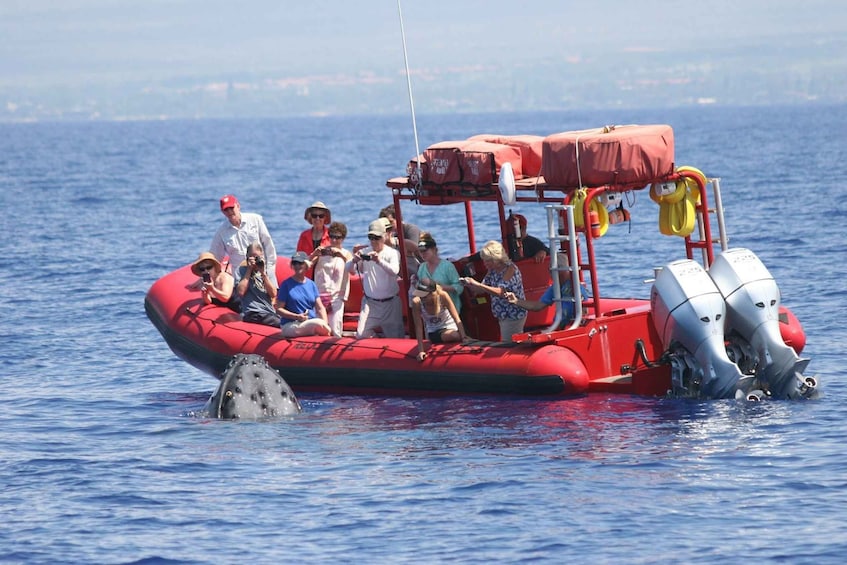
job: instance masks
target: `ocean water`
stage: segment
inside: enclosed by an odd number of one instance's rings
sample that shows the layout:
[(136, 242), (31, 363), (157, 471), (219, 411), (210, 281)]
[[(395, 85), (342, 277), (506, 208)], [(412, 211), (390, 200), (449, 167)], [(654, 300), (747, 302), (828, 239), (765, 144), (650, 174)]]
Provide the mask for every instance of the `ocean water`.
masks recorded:
[[(296, 417), (265, 423), (212, 421), (196, 416), (217, 382), (176, 358), (144, 315), (143, 298), (152, 281), (204, 251), (220, 221), (217, 199), (227, 192), (237, 193), (245, 210), (262, 213), (281, 253), (292, 252), (306, 205), (322, 199), (351, 230), (348, 246), (363, 240), (367, 224), (390, 199), (384, 180), (401, 174), (416, 148), (405, 116), (123, 123), (0, 124), (0, 201), (6, 265), (0, 272), (0, 321), (3, 410), (0, 414), (0, 561), (27, 563), (124, 563), (341, 562), (840, 563), (847, 552), (847, 451), (844, 446), (847, 273), (844, 180), (847, 176), (847, 106), (776, 108), (700, 108), (606, 112), (419, 116), (420, 146), (479, 133), (548, 133), (615, 123), (667, 123), (675, 127), (677, 164), (695, 165), (721, 181), (731, 245), (753, 249), (778, 280), (784, 301), (806, 327), (810, 374), (817, 374), (823, 394), (816, 401), (747, 403), (597, 395), (565, 400), (485, 397), (411, 398), (299, 395), (305, 411)], [(603, 258), (601, 288), (608, 295), (648, 296), (651, 268), (682, 257), (681, 242), (657, 235), (657, 207), (640, 193), (630, 226), (615, 226), (597, 245)], [(457, 211), (412, 206), (406, 219), (434, 232), (444, 255), (461, 254), (462, 214)], [(543, 233), (540, 210), (523, 203), (516, 209), (530, 218), (530, 233)], [(476, 224), (493, 237), (493, 221), (482, 206)]]

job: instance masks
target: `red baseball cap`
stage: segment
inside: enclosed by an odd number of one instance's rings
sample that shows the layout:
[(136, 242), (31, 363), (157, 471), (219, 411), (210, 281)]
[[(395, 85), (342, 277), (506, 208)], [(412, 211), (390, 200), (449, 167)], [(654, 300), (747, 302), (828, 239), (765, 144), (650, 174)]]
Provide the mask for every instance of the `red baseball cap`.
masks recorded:
[(237, 198), (233, 195), (224, 195), (220, 200), (220, 209), (223, 210), (230, 207), (233, 207), (239, 204)]
[(527, 219), (524, 215), (518, 214), (514, 214), (514, 217), (518, 220), (521, 227), (522, 228), (526, 228), (527, 226)]

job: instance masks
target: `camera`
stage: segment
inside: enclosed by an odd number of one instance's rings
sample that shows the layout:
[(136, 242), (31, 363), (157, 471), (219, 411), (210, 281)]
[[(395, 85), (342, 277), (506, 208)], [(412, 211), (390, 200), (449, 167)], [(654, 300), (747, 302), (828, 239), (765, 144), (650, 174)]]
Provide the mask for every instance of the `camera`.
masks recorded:
[(206, 283), (210, 283), (212, 280), (211, 274), (207, 272), (204, 272), (202, 275), (202, 280)]
[(265, 264), (265, 263), (264, 259), (260, 257), (256, 257), (255, 260), (255, 266), (258, 268), (263, 268)]
[(331, 248), (325, 247), (321, 249), (321, 255), (324, 256), (329, 256), (333, 255), (333, 251)]
[(373, 260), (373, 258), (372, 254), (368, 253), (363, 253), (361, 254), (360, 255), (362, 260), (365, 261), (369, 261)]

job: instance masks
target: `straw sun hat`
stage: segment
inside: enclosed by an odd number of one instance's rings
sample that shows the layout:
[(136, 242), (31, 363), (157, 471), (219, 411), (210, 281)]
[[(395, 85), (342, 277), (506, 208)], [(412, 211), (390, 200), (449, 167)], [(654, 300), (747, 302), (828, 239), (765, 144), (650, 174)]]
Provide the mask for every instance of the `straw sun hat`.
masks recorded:
[(331, 211), (324, 203), (320, 201), (316, 201), (304, 210), (304, 219), (309, 223), (311, 223), (310, 214), (313, 210), (321, 210), (325, 211), (326, 215), (325, 221), (325, 225), (329, 225), (331, 222)]
[(191, 270), (195, 275), (200, 276), (199, 265), (206, 261), (211, 261), (219, 272), (222, 268), (220, 263), (214, 255), (210, 252), (203, 252), (191, 266)]

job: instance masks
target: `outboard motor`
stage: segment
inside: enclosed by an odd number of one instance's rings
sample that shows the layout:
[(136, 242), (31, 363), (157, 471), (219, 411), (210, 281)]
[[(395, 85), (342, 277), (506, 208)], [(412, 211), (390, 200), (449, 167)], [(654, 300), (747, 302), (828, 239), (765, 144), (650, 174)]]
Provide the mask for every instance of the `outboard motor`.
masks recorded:
[[(738, 248), (725, 251), (718, 255), (709, 270), (709, 274), (727, 303), (726, 325), (731, 342), (737, 342), (736, 335), (749, 343), (758, 386), (775, 398), (793, 398), (808, 397), (814, 394), (817, 384), (814, 377), (804, 377), (802, 373), (810, 359), (802, 359), (783, 341), (779, 327), (780, 293), (775, 281), (767, 269), (755, 254), (748, 249)], [(742, 343), (737, 346), (743, 350), (746, 344)]]
[(710, 398), (734, 398), (744, 376), (736, 365), (727, 356), (724, 337), (725, 302), (717, 287), (703, 268), (694, 261), (686, 259), (667, 264), (657, 275), (651, 291), (651, 306), (654, 325), (665, 349), (670, 351), (674, 394)]

